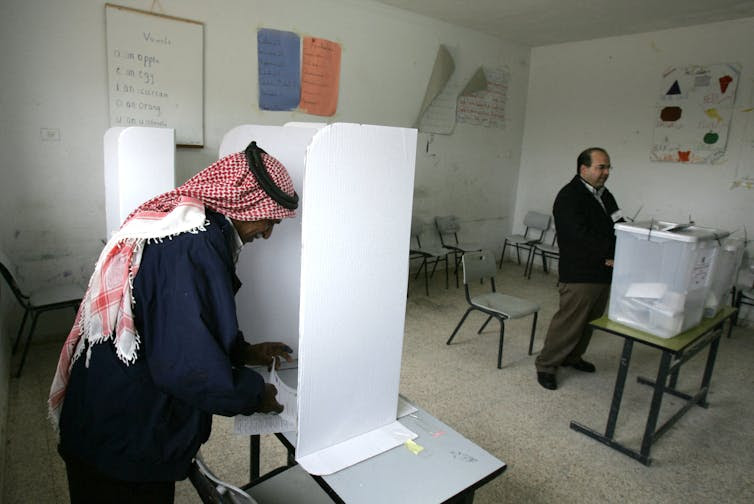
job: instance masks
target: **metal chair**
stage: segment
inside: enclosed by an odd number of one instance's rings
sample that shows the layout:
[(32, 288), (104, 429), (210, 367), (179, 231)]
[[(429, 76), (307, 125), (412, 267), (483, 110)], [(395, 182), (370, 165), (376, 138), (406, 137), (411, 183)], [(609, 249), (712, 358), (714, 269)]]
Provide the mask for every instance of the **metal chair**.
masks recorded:
[[(545, 233), (550, 227), (551, 216), (549, 215), (533, 211), (528, 211), (524, 218), (524, 222), (525, 230), (523, 234), (513, 234), (505, 237), (503, 248), (499, 265), (501, 269), (505, 256), (506, 248), (510, 245), (515, 247), (518, 263), (521, 264), (520, 250), (530, 251), (533, 245), (542, 242)], [(527, 272), (525, 267), (525, 276)]]
[[(449, 251), (445, 248), (422, 244), (421, 237), (426, 228), (426, 224), (417, 218), (412, 218), (411, 227), (411, 239), (409, 253), (409, 260), (422, 260), (414, 278), (418, 278), (419, 274), (424, 270), (425, 289), (426, 295), (429, 295), (428, 285), (429, 279), (434, 275), (438, 262), (445, 261), (445, 278), (446, 290), (449, 286), (448, 267), (448, 259)], [(428, 273), (428, 265), (431, 261), (433, 265), (432, 272)]]
[(27, 294), (20, 289), (13, 275), (13, 267), (5, 255), (0, 250), (0, 272), (17, 300), (24, 310), (24, 314), (13, 345), (12, 354), (16, 353), (28, 318), (31, 316), (31, 325), (25, 343), (20, 363), (15, 376), (20, 377), (39, 316), (43, 312), (65, 308), (71, 308), (77, 311), (84, 294), (84, 289), (74, 284), (67, 284), (52, 286)]
[(551, 244), (543, 243), (535, 243), (530, 248), (525, 269), (525, 276), (530, 279), (536, 254), (538, 254), (542, 257), (543, 271), (548, 274), (548, 269), (547, 260), (552, 259), (559, 260), (560, 255), (557, 243), (557, 234), (554, 234)]
[[(469, 307), (445, 344), (450, 345), (456, 334), (470, 313), (475, 310), (485, 313), (489, 316), (476, 334), (480, 334), (493, 317), (500, 321), (500, 331), (497, 367), (502, 369), (502, 361), (505, 326), (505, 320), (521, 318), (533, 314), (533, 319), (528, 354), (532, 354), (533, 345), (536, 328), (538, 312), (540, 308), (538, 304), (524, 299), (496, 292), (495, 281), (496, 268), (494, 255), (489, 251), (484, 250), (479, 252), (469, 252), (463, 255), (462, 259), (464, 279), (465, 294)], [(476, 284), (488, 280), (491, 286), (491, 292), (473, 296), (471, 295), (469, 285)]]
[(459, 241), (458, 234), (461, 228), (458, 219), (455, 215), (435, 217), (435, 223), (442, 246), (453, 253), (454, 261), (454, 272), (456, 279), (456, 287), (459, 287), (459, 268), (463, 254), (467, 252), (478, 251), (482, 250), (482, 246), (476, 243)]
[(239, 487), (223, 481), (211, 471), (202, 458), (201, 453), (197, 454), (189, 470), (189, 478), (203, 503), (208, 504), (293, 504), (297, 503), (316, 504), (325, 504), (334, 502), (319, 485), (312, 476), (307, 473), (298, 465), (290, 465), (278, 467), (249, 483)]

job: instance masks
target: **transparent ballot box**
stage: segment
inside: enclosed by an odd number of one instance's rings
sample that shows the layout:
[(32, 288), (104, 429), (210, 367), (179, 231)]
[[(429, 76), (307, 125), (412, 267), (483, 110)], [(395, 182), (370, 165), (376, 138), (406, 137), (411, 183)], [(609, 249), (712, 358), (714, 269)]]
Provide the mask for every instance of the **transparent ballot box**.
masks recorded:
[(726, 231), (690, 225), (659, 221), (615, 224), (616, 248), (608, 317), (612, 320), (663, 338), (670, 338), (698, 324), (701, 320), (715, 272), (715, 263), (722, 241), (730, 233)]
[(731, 291), (736, 282), (737, 275), (741, 265), (744, 253), (745, 245), (745, 239), (741, 238), (733, 238), (729, 237), (722, 242), (716, 257), (710, 289), (707, 296), (703, 315), (705, 318), (714, 317), (724, 305), (726, 298)]

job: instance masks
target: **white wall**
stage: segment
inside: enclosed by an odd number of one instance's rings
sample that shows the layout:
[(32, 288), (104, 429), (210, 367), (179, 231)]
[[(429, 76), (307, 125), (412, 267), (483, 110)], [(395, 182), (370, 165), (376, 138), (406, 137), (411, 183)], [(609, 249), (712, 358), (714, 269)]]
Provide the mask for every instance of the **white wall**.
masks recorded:
[[(585, 147), (600, 146), (608, 150), (614, 167), (608, 185), (626, 214), (631, 215), (643, 205), (639, 218), (687, 221), (689, 214), (697, 224), (733, 231), (744, 227), (754, 236), (754, 190), (730, 189), (740, 163), (748, 165), (751, 174), (754, 160), (742, 158), (742, 149), (754, 140), (754, 112), (743, 111), (751, 106), (754, 59), (754, 18), (694, 27), (535, 48), (531, 55), (531, 66), (520, 174), (517, 193), (515, 221), (519, 226), (527, 209), (551, 210), (556, 192), (576, 173), (576, 156)], [(728, 63), (741, 63), (742, 70), (728, 142), (726, 162), (718, 165), (705, 165), (649, 162), (649, 153), (652, 142), (661, 72), (669, 65)], [(747, 120), (751, 123), (745, 138)]]
[[(508, 65), (512, 74), (509, 96), (509, 118), (506, 130), (460, 125), (451, 137), (435, 135), (431, 148), (433, 156), (419, 156), (417, 171), (417, 211), (429, 218), (439, 213), (457, 213), (473, 233), (486, 233), (483, 222), (495, 222), (489, 246), (499, 244), (514, 203), (530, 50), (504, 43), (486, 36), (364, 0), (278, 0), (227, 0), (220, 3), (197, 0), (163, 0), (158, 4), (170, 15), (202, 21), (205, 26), (205, 88), (204, 109), (205, 145), (204, 149), (179, 148), (176, 158), (178, 184), (215, 160), (221, 136), (236, 125), (249, 123), (279, 125), (292, 121), (322, 121), (320, 117), (292, 112), (260, 111), (257, 105), (256, 29), (263, 27), (294, 31), (302, 36), (313, 35), (340, 42), (343, 50), (338, 113), (325, 120), (411, 127), (416, 120), (439, 44), (450, 46), (457, 56), (457, 72), (467, 80), (480, 65)], [(104, 211), (102, 135), (109, 125), (103, 0), (42, 1), (38, 0), (5, 0), (0, 7), (0, 40), (3, 48), (3, 71), (0, 77), (0, 152), (4, 181), (0, 190), (1, 234), (7, 253), (18, 266), (19, 282), (39, 287), (66, 274), (85, 283), (102, 244)], [(59, 128), (60, 141), (41, 141), (40, 128)], [(149, 10), (152, 0), (121, 0), (117, 4)]]

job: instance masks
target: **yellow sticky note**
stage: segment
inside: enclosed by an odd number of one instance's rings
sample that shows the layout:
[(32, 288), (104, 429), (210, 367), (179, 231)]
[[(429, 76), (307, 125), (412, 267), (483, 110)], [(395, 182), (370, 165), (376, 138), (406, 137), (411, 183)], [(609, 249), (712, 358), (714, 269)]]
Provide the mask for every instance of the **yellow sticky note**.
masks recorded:
[(407, 440), (405, 443), (406, 446), (413, 454), (418, 455), (424, 448), (416, 443), (412, 440)]

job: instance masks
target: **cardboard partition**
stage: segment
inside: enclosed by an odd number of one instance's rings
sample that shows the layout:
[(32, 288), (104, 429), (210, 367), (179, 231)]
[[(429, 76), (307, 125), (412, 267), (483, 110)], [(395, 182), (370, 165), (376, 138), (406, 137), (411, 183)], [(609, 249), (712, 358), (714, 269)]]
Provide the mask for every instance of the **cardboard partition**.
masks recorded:
[(109, 239), (113, 232), (118, 230), (125, 219), (138, 206), (155, 196), (175, 188), (175, 130), (168, 128), (127, 127), (114, 127), (107, 130), (103, 140), (104, 146), (106, 226), (106, 239)]
[(301, 290), (298, 391), (298, 422), (296, 460), (311, 474), (328, 474), (393, 447), (415, 436), (397, 423), (396, 418), (404, 327), (416, 144), (416, 130), (399, 128), (350, 124), (334, 124), (319, 130), (308, 148), (303, 194), (302, 223)]
[(254, 343), (269, 341), (279, 341), (287, 344), (294, 349), (294, 358), (298, 353), (299, 327), (298, 323), (301, 255), (301, 207), (304, 197), (302, 193), (306, 153), (306, 149), (317, 129), (311, 128), (251, 125), (242, 125), (231, 130), (223, 138), (219, 151), (219, 158), (244, 150), (253, 139), (258, 146), (280, 161), (286, 168), (300, 197), (299, 207), (294, 218), (286, 219), (274, 228), (269, 240), (256, 240), (242, 248), (236, 268), (237, 274), (243, 284), (236, 296), (237, 313), (239, 326), (247, 341)]

